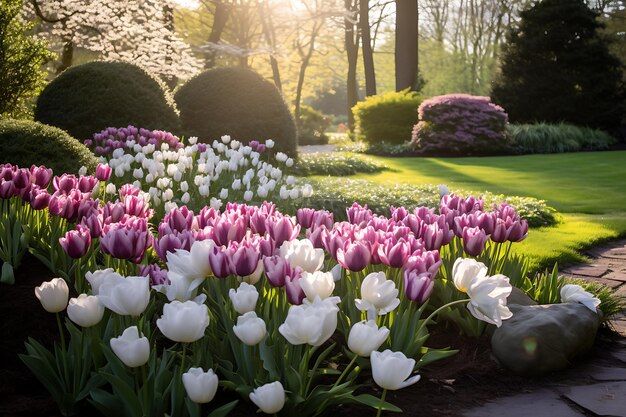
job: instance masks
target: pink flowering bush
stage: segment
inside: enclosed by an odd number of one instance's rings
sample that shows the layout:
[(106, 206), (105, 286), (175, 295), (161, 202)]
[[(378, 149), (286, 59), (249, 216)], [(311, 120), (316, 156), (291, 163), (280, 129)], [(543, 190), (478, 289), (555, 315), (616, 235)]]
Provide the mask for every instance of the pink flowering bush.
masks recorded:
[(481, 155), (501, 153), (507, 149), (508, 143), (506, 128), (509, 118), (502, 108), (492, 103), (489, 97), (475, 96), (464, 94), (451, 94), (431, 98), (423, 102), (418, 109), (419, 123), (414, 127), (412, 137), (411, 146), (421, 153), (447, 155)]
[(129, 125), (128, 127), (114, 128), (116, 127), (109, 127), (93, 135), (92, 139), (85, 139), (84, 144), (89, 148), (98, 156), (110, 156), (115, 149), (133, 150), (135, 145), (143, 147), (149, 145), (153, 145), (157, 148), (161, 148), (161, 144), (166, 143), (170, 149), (174, 150), (182, 148), (183, 144), (178, 137), (169, 132), (157, 130), (152, 131), (150, 130)]

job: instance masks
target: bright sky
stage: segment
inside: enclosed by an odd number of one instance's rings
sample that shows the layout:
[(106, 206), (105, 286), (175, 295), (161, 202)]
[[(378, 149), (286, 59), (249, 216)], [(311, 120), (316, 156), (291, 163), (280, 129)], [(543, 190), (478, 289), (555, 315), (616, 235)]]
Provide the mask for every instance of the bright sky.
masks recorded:
[(175, 0), (175, 3), (181, 6), (182, 7), (189, 9), (197, 9), (200, 5), (200, 4), (199, 0)]

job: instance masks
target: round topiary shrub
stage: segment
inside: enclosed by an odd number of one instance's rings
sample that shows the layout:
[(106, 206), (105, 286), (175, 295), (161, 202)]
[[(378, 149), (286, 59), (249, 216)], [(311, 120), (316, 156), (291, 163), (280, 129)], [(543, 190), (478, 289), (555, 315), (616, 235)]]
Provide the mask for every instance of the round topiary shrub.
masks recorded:
[(401, 144), (409, 141), (412, 128), (418, 121), (417, 109), (423, 99), (416, 93), (406, 90), (398, 92), (389, 92), (384, 94), (367, 97), (364, 101), (357, 103), (352, 109), (355, 117), (357, 136), (372, 146), (384, 142), (388, 144)]
[(176, 92), (175, 98), (180, 114), (181, 123), (186, 134), (190, 136), (197, 136), (201, 141), (208, 142), (218, 139), (223, 135), (229, 135), (234, 139), (246, 143), (252, 140), (263, 140), (271, 139), (275, 141), (275, 151), (281, 151), (295, 157), (297, 149), (297, 134), (294, 120), (278, 89), (271, 83), (258, 74), (248, 69), (231, 67), (208, 70), (191, 79)]
[(82, 166), (87, 167), (90, 172), (94, 171), (98, 162), (96, 158), (87, 147), (61, 129), (35, 122), (23, 120), (1, 119), (0, 124), (0, 163), (9, 163), (27, 168), (34, 164), (43, 165), (53, 170), (56, 175), (64, 173), (77, 173)]
[(435, 155), (489, 155), (507, 152), (509, 148), (509, 141), (506, 128), (508, 121), (507, 115), (502, 108), (492, 103), (489, 97), (475, 96), (464, 94), (451, 94), (431, 98), (423, 102), (418, 108), (419, 122), (414, 128), (412, 137), (411, 146), (421, 153)]
[(47, 85), (38, 98), (35, 111), (35, 120), (61, 128), (80, 140), (90, 138), (93, 134), (111, 126), (123, 126), (130, 125), (141, 126), (148, 129), (158, 129), (177, 132), (179, 127), (179, 121), (172, 98), (163, 83), (138, 66), (129, 63), (97, 61), (69, 68)]

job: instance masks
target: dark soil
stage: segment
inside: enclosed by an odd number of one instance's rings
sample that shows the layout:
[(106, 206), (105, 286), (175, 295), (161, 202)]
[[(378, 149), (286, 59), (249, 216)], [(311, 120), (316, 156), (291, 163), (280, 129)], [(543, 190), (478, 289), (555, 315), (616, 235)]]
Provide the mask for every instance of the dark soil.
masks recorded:
[[(581, 358), (568, 370), (537, 378), (525, 378), (512, 375), (498, 366), (491, 356), (488, 337), (477, 339), (458, 336), (454, 332), (435, 329), (427, 345), (431, 347), (442, 347), (451, 346), (460, 350), (458, 354), (446, 360), (438, 362), (422, 370), (422, 379), (416, 384), (403, 390), (388, 393), (387, 400), (401, 408), (407, 416), (434, 417), (459, 416), (463, 411), (499, 397), (538, 390), (548, 385), (561, 384), (582, 384), (591, 382), (585, 374), (576, 371), (592, 361), (596, 364), (611, 366), (610, 350), (618, 336), (605, 330), (600, 333), (593, 350), (585, 358)], [(53, 401), (45, 389), (35, 378), (17, 356), (25, 351), (24, 343), (30, 336), (47, 346), (51, 346), (58, 336), (55, 317), (44, 310), (34, 295), (34, 287), (52, 278), (48, 270), (33, 258), (28, 257), (16, 273), (16, 283), (12, 286), (0, 285), (0, 411), (0, 417), (55, 417), (60, 416)], [(331, 412), (337, 417), (349, 417), (373, 414), (367, 409), (345, 406)], [(238, 417), (254, 416), (257, 408), (241, 402), (230, 416)], [(93, 417), (99, 414), (87, 405), (78, 415)], [(379, 397), (381, 393), (374, 385), (364, 381), (365, 385), (371, 387), (364, 391)], [(215, 402), (227, 402), (235, 398), (227, 393)]]

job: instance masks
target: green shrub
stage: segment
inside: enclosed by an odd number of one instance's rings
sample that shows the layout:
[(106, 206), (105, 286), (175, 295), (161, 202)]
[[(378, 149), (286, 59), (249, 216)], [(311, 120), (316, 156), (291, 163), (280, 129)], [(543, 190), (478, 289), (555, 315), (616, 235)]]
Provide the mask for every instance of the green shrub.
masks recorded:
[(300, 110), (300, 119), (298, 125), (298, 141), (299, 145), (321, 145), (329, 143), (329, 138), (325, 133), (331, 122), (330, 117), (325, 115), (311, 107), (303, 105)]
[(359, 173), (377, 173), (389, 169), (389, 167), (370, 158), (344, 153), (329, 153), (301, 154), (298, 162), (295, 168), (295, 173), (300, 176), (318, 175), (329, 176), (342, 176), (353, 175)]
[(201, 141), (208, 142), (218, 139), (223, 135), (229, 135), (234, 139), (246, 143), (252, 140), (275, 140), (275, 150), (284, 152), (291, 156), (296, 156), (297, 148), (296, 126), (292, 116), (278, 89), (271, 83), (258, 74), (248, 69), (231, 67), (208, 70), (191, 79), (176, 92), (175, 99), (180, 112), (181, 122), (186, 134), (198, 136)]
[(179, 121), (171, 97), (164, 84), (144, 70), (130, 63), (97, 61), (69, 68), (52, 81), (42, 92), (37, 101), (35, 112), (35, 120), (61, 128), (80, 140), (86, 139), (108, 127), (133, 125), (152, 130), (164, 130), (176, 133), (179, 129)]
[(512, 124), (507, 127), (508, 132), (512, 140), (511, 146), (518, 153), (550, 153), (573, 152), (583, 150), (596, 150), (607, 149), (615, 140), (613, 137), (601, 130), (583, 127), (579, 127), (565, 123), (554, 124), (544, 123), (536, 123), (532, 124)]
[(89, 171), (93, 172), (97, 164), (97, 160), (87, 147), (61, 129), (31, 121), (6, 119), (0, 121), (0, 163), (9, 163), (18, 165), (26, 168), (32, 165), (44, 165), (49, 168), (53, 169), (54, 173), (58, 175), (62, 173), (77, 173), (81, 166), (87, 167)]
[(359, 138), (371, 144), (383, 142), (394, 144), (400, 144), (410, 139), (413, 127), (418, 121), (417, 109), (422, 100), (416, 93), (406, 90), (399, 92), (391, 92), (380, 95), (368, 97), (365, 101), (357, 103), (352, 109), (355, 117), (357, 134)]

